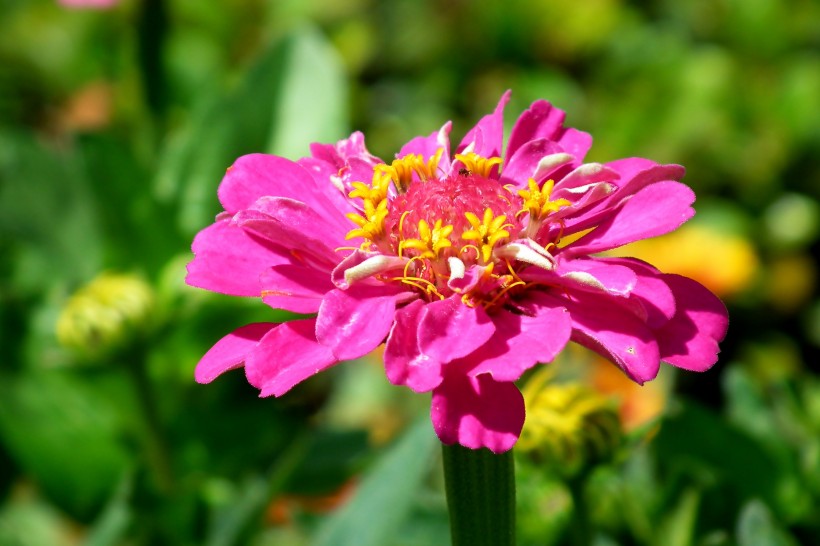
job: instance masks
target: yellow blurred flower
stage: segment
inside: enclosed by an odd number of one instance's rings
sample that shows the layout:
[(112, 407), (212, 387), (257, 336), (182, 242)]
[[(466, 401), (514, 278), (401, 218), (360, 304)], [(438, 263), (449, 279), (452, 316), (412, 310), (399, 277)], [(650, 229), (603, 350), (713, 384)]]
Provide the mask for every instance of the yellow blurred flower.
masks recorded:
[(588, 386), (575, 382), (549, 382), (554, 374), (551, 367), (544, 366), (530, 378), (522, 390), (526, 404), (527, 419), (516, 447), (518, 451), (528, 454), (532, 458), (549, 465), (562, 474), (568, 476), (574, 475), (590, 465), (611, 459), (621, 443), (622, 432), (615, 404)]
[(739, 293), (750, 286), (760, 266), (758, 257), (752, 244), (746, 239), (700, 225), (687, 224), (672, 233), (651, 239), (637, 241), (614, 250), (607, 254), (618, 256), (629, 256), (638, 258), (651, 263), (664, 273), (675, 273), (695, 279), (719, 296), (724, 297)]
[(621, 423), (626, 431), (632, 431), (652, 421), (661, 415), (665, 409), (667, 400), (667, 383), (661, 375), (656, 380), (647, 382), (643, 385), (639, 385), (630, 379), (619, 369), (603, 358), (596, 355), (594, 360), (590, 365), (589, 381), (594, 389), (603, 395), (615, 399), (618, 404), (619, 414)]

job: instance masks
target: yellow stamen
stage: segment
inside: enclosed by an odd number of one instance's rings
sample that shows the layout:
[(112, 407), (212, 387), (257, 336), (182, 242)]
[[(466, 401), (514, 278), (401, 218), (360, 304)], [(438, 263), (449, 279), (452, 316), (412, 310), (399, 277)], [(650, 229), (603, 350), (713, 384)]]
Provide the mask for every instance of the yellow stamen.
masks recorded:
[(442, 226), (442, 220), (437, 220), (432, 230), (427, 222), (423, 219), (419, 221), (419, 238), (401, 240), (399, 246), (399, 252), (406, 248), (414, 249), (419, 251), (422, 258), (435, 259), (439, 258), (439, 253), (445, 248), (450, 248), (452, 244), (448, 237), (453, 232), (453, 225)]
[(377, 177), (382, 181), (393, 181), (396, 188), (399, 193), (405, 193), (412, 182), (414, 172), (420, 180), (425, 181), (434, 177), (438, 167), (438, 164), (443, 153), (443, 149), (439, 148), (433, 156), (432, 155), (426, 163), (421, 154), (408, 154), (400, 158), (393, 160), (390, 165), (386, 164), (379, 164), (374, 169), (374, 181)]
[(370, 200), (364, 200), (364, 214), (354, 213), (347, 213), (346, 217), (359, 226), (359, 229), (354, 229), (347, 233), (346, 238), (348, 240), (357, 237), (362, 237), (370, 241), (374, 241), (384, 234), (384, 221), (388, 214), (387, 204), (387, 200), (383, 200), (376, 205)]
[(473, 152), (469, 152), (464, 154), (456, 154), (454, 158), (462, 163), (469, 172), (474, 175), (484, 177), (488, 177), (495, 166), (500, 166), (503, 162), (502, 158), (498, 157), (485, 158)]
[(518, 216), (526, 212), (529, 213), (531, 221), (539, 220), (545, 217), (549, 214), (557, 211), (562, 207), (571, 205), (571, 202), (562, 198), (552, 201), (550, 197), (555, 184), (554, 180), (547, 180), (540, 189), (535, 179), (530, 178), (528, 182), (528, 190), (518, 190), (518, 194), (523, 200), (523, 208), (515, 215)]
[(462, 235), (462, 239), (470, 241), (475, 241), (480, 244), (479, 255), (485, 263), (489, 262), (495, 245), (504, 238), (508, 238), (511, 234), (504, 228), (512, 226), (509, 224), (505, 224), (506, 219), (506, 215), (501, 215), (494, 217), (491, 208), (486, 208), (483, 215), (482, 221), (473, 213), (466, 211), (465, 216), (473, 229), (465, 231)]

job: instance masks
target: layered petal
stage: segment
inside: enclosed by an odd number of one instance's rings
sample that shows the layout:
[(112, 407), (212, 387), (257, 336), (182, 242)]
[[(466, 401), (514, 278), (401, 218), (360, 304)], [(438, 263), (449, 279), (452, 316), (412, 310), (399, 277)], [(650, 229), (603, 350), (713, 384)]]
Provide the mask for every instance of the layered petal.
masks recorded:
[(561, 283), (575, 289), (594, 292), (602, 292), (615, 296), (628, 296), (635, 288), (637, 284), (637, 275), (632, 269), (622, 265), (614, 264), (592, 258), (560, 261), (555, 273), (561, 278)]
[(678, 367), (693, 371), (705, 371), (717, 362), (719, 350), (718, 343), (724, 339), (728, 326), (728, 313), (722, 302), (708, 290), (694, 280), (678, 275), (667, 274), (662, 277), (673, 293), (677, 304), (677, 311), (673, 318), (656, 331), (660, 352), (660, 356), (662, 360)]
[(275, 309), (282, 309), (297, 313), (314, 313), (318, 312), (322, 299), (326, 293), (335, 287), (326, 272), (299, 265), (284, 264), (269, 268), (260, 275), (263, 302)]
[(327, 347), (317, 342), (315, 335), (316, 319), (306, 319), (293, 321), (279, 325), (269, 331), (245, 358), (245, 371), (249, 382), (261, 391), (260, 396), (281, 396), (297, 384), (339, 362)]
[(402, 157), (409, 154), (420, 154), (425, 162), (435, 155), (441, 148), (442, 154), (438, 164), (442, 167), (446, 167), (450, 165), (450, 145), (449, 136), (452, 126), (452, 122), (447, 122), (442, 128), (426, 137), (415, 137), (402, 147), (397, 157)]
[(606, 296), (580, 292), (575, 292), (570, 299), (559, 298), (559, 304), (563, 303), (571, 314), (573, 329), (572, 339), (580, 344), (592, 349), (616, 364), (632, 379), (640, 384), (655, 378), (658, 372), (660, 363), (660, 355), (654, 332), (641, 320)]
[(392, 286), (377, 287), (362, 285), (355, 285), (346, 290), (332, 289), (324, 298), (319, 308), (316, 324), (316, 337), (321, 344), (329, 348), (338, 360), (348, 360), (358, 358), (370, 352), (383, 342), (387, 336), (393, 323), (399, 292)]
[(559, 155), (563, 150), (555, 143), (546, 139), (539, 139), (523, 144), (505, 164), (500, 179), (501, 183), (505, 185), (510, 184), (516, 187), (526, 187), (529, 179), (533, 178), (537, 181), (547, 177), (556, 168), (566, 163), (564, 156)]
[(215, 223), (199, 232), (194, 239), (192, 246), (194, 258), (187, 266), (186, 284), (216, 292), (238, 296), (255, 297), (261, 295), (260, 273), (273, 266), (287, 263), (291, 260), (286, 250), (282, 247), (252, 236), (226, 219)]
[(318, 186), (313, 176), (297, 163), (281, 157), (264, 154), (249, 154), (241, 157), (229, 168), (218, 189), (218, 196), (225, 210), (232, 213), (249, 208), (261, 197), (272, 196), (289, 198), (306, 203), (312, 209), (329, 218), (337, 218), (340, 213), (326, 196), (329, 186)]
[(565, 113), (544, 100), (539, 100), (531, 104), (530, 108), (523, 112), (513, 126), (507, 146), (507, 157), (511, 158), (518, 150), (528, 142), (539, 139), (545, 139), (556, 142), (564, 131), (563, 123), (565, 119)]
[(507, 91), (502, 96), (493, 113), (485, 116), (467, 133), (456, 150), (460, 153), (466, 149), (478, 154), (486, 158), (497, 157), (501, 156), (503, 144), (503, 115), (504, 109), (510, 98), (511, 92)]
[(482, 306), (468, 306), (463, 303), (460, 296), (455, 296), (426, 305), (419, 326), (419, 347), (423, 353), (441, 362), (447, 362), (468, 355), (489, 340), (495, 330), (495, 326)]
[(612, 249), (637, 240), (658, 236), (673, 231), (694, 215), (694, 210), (691, 206), (695, 199), (693, 191), (683, 184), (676, 182), (659, 182), (644, 188), (632, 197), (605, 222), (577, 241), (567, 246), (564, 250), (572, 255), (585, 255)]
[(663, 279), (663, 274), (649, 264), (633, 258), (597, 258), (596, 261), (630, 268), (635, 274), (637, 278), (637, 283), (630, 293), (628, 300), (632, 304), (629, 308), (651, 328), (659, 328), (673, 317), (676, 312), (676, 306), (675, 297), (671, 290)]
[(417, 392), (427, 392), (438, 386), (443, 379), (442, 370), (442, 362), (422, 352), (418, 342), (418, 331), (425, 305), (421, 300), (417, 300), (397, 311), (394, 323), (385, 345), (384, 360), (386, 374), (391, 383), (398, 385), (404, 385)]
[(241, 327), (219, 340), (200, 360), (195, 369), (195, 380), (199, 383), (209, 383), (225, 372), (242, 366), (248, 354), (257, 346), (259, 342), (269, 331), (275, 327), (276, 323), (255, 323)]
[(340, 259), (335, 249), (340, 240), (338, 233), (330, 237), (322, 237), (328, 233), (321, 230), (328, 226), (315, 211), (305, 204), (288, 198), (261, 198), (259, 205), (261, 209), (248, 209), (239, 211), (232, 220), (239, 226), (274, 244), (285, 246), (297, 261), (309, 260), (309, 264), (319, 269), (330, 271)]
[(568, 216), (565, 222), (565, 232), (569, 234), (588, 229), (608, 220), (621, 205), (639, 191), (647, 186), (660, 182), (679, 181), (685, 173), (683, 167), (676, 165), (661, 165), (651, 160), (640, 158), (629, 158), (604, 164), (608, 172), (617, 172), (618, 178), (610, 183), (617, 185), (617, 190), (610, 193), (606, 198), (599, 201), (594, 206), (584, 210), (579, 214)]
[(442, 384), (433, 391), (431, 407), (431, 419), (436, 433), (442, 442), (446, 444), (458, 443), (472, 449), (487, 448), (497, 454), (510, 450), (519, 437), (525, 418), (525, 410), (523, 396), (513, 383), (496, 381), (488, 374), (483, 374), (473, 377), (455, 374), (448, 374)]
[(547, 363), (552, 361), (570, 339), (572, 328), (570, 314), (553, 299), (549, 299), (538, 293), (533, 293), (524, 304), (526, 314), (514, 313), (503, 310), (492, 316), (496, 331), (492, 338), (478, 350), (464, 359), (468, 375), (475, 377), (487, 373), (498, 381), (516, 381), (527, 370), (538, 363)]

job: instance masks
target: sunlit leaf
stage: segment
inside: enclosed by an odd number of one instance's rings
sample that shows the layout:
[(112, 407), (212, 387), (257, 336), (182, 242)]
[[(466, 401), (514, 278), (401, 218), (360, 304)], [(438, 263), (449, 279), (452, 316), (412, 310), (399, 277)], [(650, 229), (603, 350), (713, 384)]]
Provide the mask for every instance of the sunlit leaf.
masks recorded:
[(414, 497), (425, 475), (429, 470), (434, 448), (440, 444), (430, 428), (429, 418), (425, 415), (423, 419), (419, 419), (396, 444), (387, 451), (381, 459), (363, 478), (354, 498), (337, 513), (330, 517), (320, 529), (314, 544), (318, 546), (389, 546), (393, 536), (412, 506)]
[(178, 200), (180, 207), (179, 223), (185, 232), (192, 233), (211, 223), (219, 208), (216, 198), (216, 189), (227, 168), (241, 155), (269, 151), (295, 159), (309, 154), (308, 143), (323, 140), (333, 141), (342, 137), (346, 107), (346, 84), (338, 61), (329, 46), (319, 33), (307, 26), (289, 34), (262, 53), (234, 90), (222, 98), (217, 94), (206, 95), (185, 128), (171, 137), (168, 148), (162, 158), (155, 181), (155, 191), (161, 200)]
[(739, 517), (737, 525), (737, 536), (738, 546), (797, 546), (797, 542), (781, 529), (774, 519), (766, 504), (758, 500), (752, 500), (744, 506)]

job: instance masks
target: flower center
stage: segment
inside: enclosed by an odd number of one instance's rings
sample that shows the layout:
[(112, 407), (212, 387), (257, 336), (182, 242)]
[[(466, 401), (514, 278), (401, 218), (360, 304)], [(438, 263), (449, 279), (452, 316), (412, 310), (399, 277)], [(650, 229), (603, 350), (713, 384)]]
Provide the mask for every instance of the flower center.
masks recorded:
[[(498, 181), (481, 176), (462, 172), (442, 178), (420, 181), (409, 186), (407, 193), (396, 197), (388, 205), (388, 210), (385, 220), (385, 231), (395, 252), (408, 256), (421, 255), (434, 249), (425, 249), (417, 241), (439, 245), (439, 252), (433, 252), (437, 256), (445, 259), (454, 256), (468, 262), (474, 262), (480, 257), (475, 249), (488, 244), (492, 237), (492, 246), (521, 230), (514, 213), (521, 208), (521, 199), (501, 186)], [(405, 249), (417, 250), (421, 253), (405, 252)]]
[[(362, 213), (350, 213), (347, 217), (359, 227), (348, 232), (347, 238), (364, 237), (361, 249), (406, 259), (404, 269), (398, 274), (384, 274), (383, 280), (401, 282), (418, 290), (428, 299), (443, 298), (458, 292), (467, 304), (491, 307), (504, 300), (511, 289), (526, 284), (518, 278), (510, 259), (495, 254), (498, 248), (519, 236), (523, 229), (522, 213), (527, 211), (526, 197), (503, 186), (492, 176), (502, 162), (500, 158), (485, 158), (473, 153), (458, 154), (454, 157), (463, 167), (445, 176), (438, 176), (439, 152), (426, 162), (418, 155), (411, 154), (375, 168), (371, 185), (356, 181), (349, 197), (363, 199)], [(391, 198), (388, 191), (391, 181), (398, 194)]]

